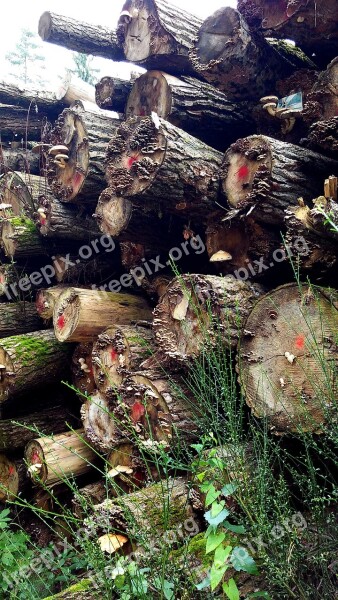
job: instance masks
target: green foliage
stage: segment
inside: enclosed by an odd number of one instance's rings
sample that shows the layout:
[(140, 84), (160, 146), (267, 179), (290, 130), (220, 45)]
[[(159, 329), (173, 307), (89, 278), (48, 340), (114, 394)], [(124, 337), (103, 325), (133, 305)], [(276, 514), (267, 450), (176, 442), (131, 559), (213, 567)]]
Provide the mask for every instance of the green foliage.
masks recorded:
[(94, 85), (97, 81), (96, 73), (99, 73), (99, 69), (93, 68), (92, 64), (94, 57), (89, 55), (75, 52), (73, 52), (72, 55), (74, 63), (74, 68), (72, 72), (85, 82)]
[(41, 86), (44, 82), (36, 68), (38, 64), (40, 70), (46, 69), (44, 63), (45, 59), (44, 55), (39, 53), (42, 47), (36, 34), (29, 30), (24, 28), (21, 32), (20, 40), (16, 45), (15, 50), (8, 53), (5, 58), (15, 69), (14, 76), (25, 85), (38, 82)]
[(32, 551), (29, 546), (29, 538), (23, 531), (11, 531), (9, 527), (11, 521), (9, 509), (5, 509), (0, 512), (0, 589), (3, 595), (10, 589), (11, 579), (12, 575), (21, 567), (28, 565), (32, 555)]

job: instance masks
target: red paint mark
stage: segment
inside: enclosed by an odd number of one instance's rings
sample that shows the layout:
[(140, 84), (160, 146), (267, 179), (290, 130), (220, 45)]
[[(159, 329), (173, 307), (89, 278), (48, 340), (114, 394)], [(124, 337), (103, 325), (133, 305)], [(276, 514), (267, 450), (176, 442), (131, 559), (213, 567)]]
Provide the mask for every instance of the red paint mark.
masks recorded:
[(135, 422), (139, 421), (144, 414), (145, 412), (145, 406), (138, 402), (135, 402), (133, 406), (132, 405), (131, 416), (132, 420)]
[(143, 472), (141, 471), (136, 471), (133, 475), (134, 479), (135, 479), (140, 482), (146, 481), (145, 480), (145, 476)]
[(37, 452), (35, 451), (33, 455), (32, 456), (31, 461), (33, 464), (40, 463), (40, 458)]
[(117, 351), (113, 348), (111, 351), (110, 356), (111, 354), (111, 360), (114, 361), (117, 359), (118, 355)]
[(295, 344), (296, 348), (300, 350), (304, 349), (305, 342), (305, 338), (304, 335), (299, 335), (296, 337)]
[(65, 324), (65, 319), (64, 315), (60, 315), (60, 316), (57, 320), (57, 327), (60, 329), (64, 328)]
[(139, 156), (132, 156), (127, 159), (127, 168), (130, 169), (131, 169), (131, 168), (136, 161), (137, 163), (138, 157)]
[(0, 278), (0, 282), (1, 284), (5, 282), (5, 279), (3, 275), (1, 275)]
[(40, 217), (40, 223), (43, 227), (46, 223), (46, 218), (45, 218), (41, 216)]
[(145, 109), (140, 109), (139, 114), (139, 116), (145, 116), (146, 114), (146, 113)]
[(15, 473), (15, 468), (12, 466), (10, 466), (8, 470), (8, 475), (11, 476)]
[(247, 165), (243, 165), (238, 171), (238, 173), (237, 171), (238, 179), (242, 179), (247, 178), (247, 177), (249, 174), (249, 169)]

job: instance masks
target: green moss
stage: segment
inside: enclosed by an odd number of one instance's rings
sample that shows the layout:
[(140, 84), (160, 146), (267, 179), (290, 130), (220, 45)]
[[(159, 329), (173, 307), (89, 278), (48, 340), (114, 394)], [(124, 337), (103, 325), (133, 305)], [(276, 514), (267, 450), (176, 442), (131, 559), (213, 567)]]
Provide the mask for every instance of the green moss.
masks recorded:
[(314, 68), (315, 65), (311, 59), (307, 57), (305, 53), (298, 47), (285, 40), (278, 40), (273, 38), (269, 38), (268, 41), (269, 43), (279, 54), (292, 63), (296, 62), (295, 66), (299, 68)]
[(53, 348), (57, 351), (61, 351), (68, 352), (68, 348), (53, 339), (45, 339), (42, 337), (34, 337), (28, 334), (29, 335), (18, 335), (7, 338), (3, 348), (8, 348), (15, 349), (16, 359), (21, 362), (23, 366), (27, 366), (32, 363), (32, 359), (34, 358), (34, 364), (38, 367), (43, 365), (46, 357), (50, 355)]
[(88, 591), (92, 588), (93, 582), (89, 579), (84, 579), (78, 583), (73, 585), (62, 592), (55, 595), (44, 598), (44, 600), (55, 600), (65, 598), (74, 598), (74, 600), (79, 597), (78, 594)]
[(30, 219), (24, 216), (17, 216), (15, 217), (11, 217), (9, 220), (13, 227), (24, 227), (31, 233), (37, 233), (37, 231), (35, 223)]

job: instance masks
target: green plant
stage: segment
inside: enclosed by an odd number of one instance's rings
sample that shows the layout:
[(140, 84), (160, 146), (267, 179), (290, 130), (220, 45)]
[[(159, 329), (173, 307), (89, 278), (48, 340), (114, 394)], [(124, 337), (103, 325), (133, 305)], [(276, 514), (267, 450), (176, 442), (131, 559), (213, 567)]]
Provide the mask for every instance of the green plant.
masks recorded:
[(30, 548), (29, 537), (23, 532), (19, 530), (15, 531), (10, 530), (11, 517), (10, 516), (10, 509), (6, 508), (0, 512), (0, 562), (1, 566), (0, 583), (0, 589), (4, 595), (10, 589), (11, 581), (11, 576), (17, 571), (18, 566), (23, 567), (28, 564), (32, 555), (32, 549)]

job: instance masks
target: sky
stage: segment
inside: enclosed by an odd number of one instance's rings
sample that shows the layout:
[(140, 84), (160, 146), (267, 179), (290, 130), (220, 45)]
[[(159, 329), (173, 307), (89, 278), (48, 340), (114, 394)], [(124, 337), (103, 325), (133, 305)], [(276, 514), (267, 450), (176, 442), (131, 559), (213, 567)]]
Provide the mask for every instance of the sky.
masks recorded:
[[(22, 28), (37, 32), (39, 18), (42, 13), (47, 10), (84, 21), (105, 26), (114, 29), (125, 0), (17, 0), (7, 2), (1, 13), (0, 60), (0, 80), (15, 82), (15, 79), (9, 77), (9, 73), (12, 68), (5, 59), (6, 52), (15, 50), (15, 46), (19, 39)], [(47, 86), (51, 91), (57, 88), (61, 78), (65, 75), (66, 69), (73, 66), (71, 52), (55, 45), (50, 44), (41, 40), (41, 53), (46, 57), (44, 77), (47, 81)], [(237, 0), (208, 0), (207, 2), (199, 0), (176, 0), (180, 7), (201, 17), (205, 18), (222, 6), (237, 6)], [(99, 76), (114, 75), (128, 78), (130, 71), (129, 66), (117, 64), (104, 59), (95, 58), (92, 65), (100, 70)]]

